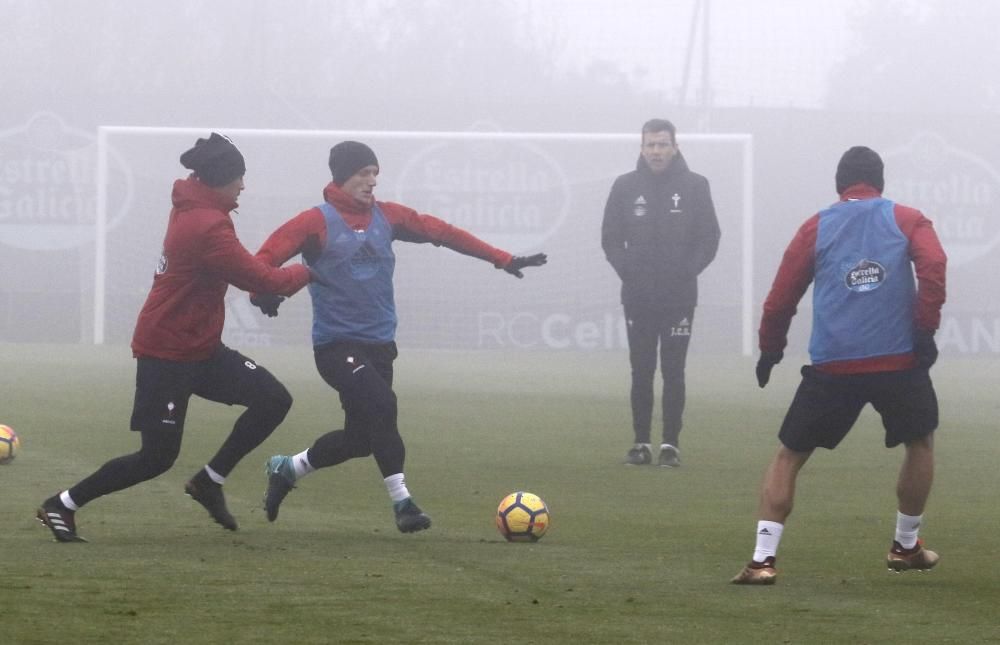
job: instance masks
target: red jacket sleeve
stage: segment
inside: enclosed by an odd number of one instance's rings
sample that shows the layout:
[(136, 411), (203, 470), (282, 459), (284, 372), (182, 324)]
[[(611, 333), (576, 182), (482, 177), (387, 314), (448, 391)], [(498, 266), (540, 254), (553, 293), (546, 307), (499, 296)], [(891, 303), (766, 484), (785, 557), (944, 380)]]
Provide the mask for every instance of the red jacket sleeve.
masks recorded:
[(255, 291), (290, 296), (309, 283), (309, 271), (305, 266), (297, 265), (281, 268), (270, 266), (251, 255), (238, 240), (232, 221), (226, 217), (220, 219), (204, 232), (207, 238), (204, 250), (203, 265), (229, 283), (245, 291)]
[(255, 255), (271, 266), (280, 266), (300, 252), (306, 259), (310, 259), (319, 253), (326, 244), (326, 223), (322, 212), (317, 208), (311, 208), (301, 213), (284, 223), (270, 235)]
[(379, 202), (379, 205), (392, 227), (394, 238), (407, 242), (424, 243), (429, 242), (437, 246), (444, 246), (457, 252), (491, 262), (498, 268), (505, 267), (511, 260), (512, 254), (492, 246), (468, 232), (431, 215), (421, 214), (411, 208), (392, 202)]
[(934, 229), (931, 221), (918, 210), (897, 204), (895, 208), (895, 216), (898, 227), (910, 241), (910, 256), (913, 263), (917, 281), (917, 300), (914, 315), (916, 328), (928, 331), (934, 331), (940, 326), (941, 310), (946, 298), (946, 270), (947, 258)]
[(761, 351), (774, 352), (783, 351), (787, 343), (787, 335), (792, 319), (797, 311), (797, 305), (813, 280), (815, 269), (815, 248), (819, 218), (817, 214), (806, 221), (799, 229), (786, 249), (769, 293), (764, 303), (759, 335), (759, 347)]

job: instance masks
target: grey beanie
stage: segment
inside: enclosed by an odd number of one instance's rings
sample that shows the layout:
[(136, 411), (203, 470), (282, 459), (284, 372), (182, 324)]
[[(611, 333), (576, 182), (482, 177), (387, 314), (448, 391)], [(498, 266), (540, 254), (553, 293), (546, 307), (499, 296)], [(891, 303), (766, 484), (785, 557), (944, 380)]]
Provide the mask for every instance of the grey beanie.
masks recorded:
[(344, 141), (333, 146), (330, 151), (329, 162), (333, 182), (340, 186), (361, 169), (371, 165), (378, 167), (379, 164), (375, 154), (370, 147), (363, 143), (355, 141)]

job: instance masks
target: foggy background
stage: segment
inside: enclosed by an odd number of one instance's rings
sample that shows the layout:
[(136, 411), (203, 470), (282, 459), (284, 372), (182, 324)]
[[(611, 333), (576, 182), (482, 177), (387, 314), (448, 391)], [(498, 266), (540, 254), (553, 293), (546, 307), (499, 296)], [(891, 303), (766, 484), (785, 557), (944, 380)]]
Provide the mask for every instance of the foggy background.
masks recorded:
[[(382, 173), (376, 195), (442, 217), (513, 253), (547, 252), (551, 263), (518, 281), (480, 261), (425, 245), (396, 244), (401, 347), (603, 351), (624, 349), (617, 280), (600, 251), (600, 220), (613, 177), (633, 169), (639, 150), (639, 127), (650, 117), (670, 118), (692, 169), (709, 177), (723, 230), (719, 257), (702, 277), (692, 352), (746, 353), (754, 345), (760, 306), (785, 246), (802, 220), (836, 199), (832, 175), (841, 152), (854, 144), (870, 145), (886, 160), (886, 196), (922, 209), (934, 222), (950, 256), (948, 300), (937, 342), (944, 354), (992, 356), (1000, 352), (1000, 290), (987, 286), (998, 270), (998, 144), (1000, 140), (999, 4), (958, 0), (830, 0), (819, 5), (771, 0), (567, 0), (487, 2), (478, 0), (236, 1), (0, 0), (0, 342), (126, 344), (151, 280), (168, 214), (171, 182), (186, 173), (176, 159), (198, 137), (216, 130), (230, 135), (247, 157), (246, 189), (235, 217), (237, 232), (251, 252), (282, 221), (320, 202), (329, 147), (345, 137), (365, 139), (379, 155)], [(236, 289), (230, 289), (225, 341), (237, 347), (308, 343), (308, 298), (304, 293), (285, 304), (278, 320), (264, 319)], [(809, 324), (808, 296), (793, 326), (793, 350), (803, 351)]]

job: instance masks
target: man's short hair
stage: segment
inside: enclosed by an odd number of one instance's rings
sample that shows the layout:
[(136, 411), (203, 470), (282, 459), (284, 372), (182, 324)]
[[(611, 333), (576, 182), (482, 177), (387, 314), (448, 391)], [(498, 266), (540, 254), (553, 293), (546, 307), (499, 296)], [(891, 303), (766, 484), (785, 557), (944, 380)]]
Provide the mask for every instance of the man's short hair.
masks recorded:
[(676, 144), (676, 127), (669, 120), (663, 119), (651, 119), (644, 123), (642, 127), (641, 133), (643, 136), (648, 133), (653, 133), (666, 131), (670, 133), (672, 143)]
[(866, 146), (853, 146), (844, 153), (838, 164), (835, 176), (835, 185), (838, 195), (843, 194), (850, 186), (860, 183), (873, 187), (880, 193), (884, 191), (884, 166), (883, 161), (877, 152)]

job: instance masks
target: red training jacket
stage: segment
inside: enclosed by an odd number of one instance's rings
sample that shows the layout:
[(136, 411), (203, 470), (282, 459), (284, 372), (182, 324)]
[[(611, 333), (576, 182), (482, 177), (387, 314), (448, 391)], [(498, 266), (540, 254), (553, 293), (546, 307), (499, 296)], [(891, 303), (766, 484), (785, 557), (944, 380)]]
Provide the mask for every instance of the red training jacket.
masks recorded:
[[(377, 201), (377, 203), (391, 226), (394, 240), (442, 245), (457, 252), (491, 262), (498, 268), (506, 266), (512, 259), (511, 254), (491, 246), (468, 232), (431, 215), (421, 214), (410, 208), (397, 203)], [(326, 246), (327, 227), (322, 211), (316, 206), (300, 213), (281, 226), (267, 239), (256, 255), (272, 266), (279, 266), (295, 255), (301, 253), (308, 258), (319, 254)], [(358, 201), (331, 182), (323, 189), (324, 199), (336, 208), (348, 226), (355, 230), (363, 230), (367, 228), (371, 218), (371, 207)]]
[(163, 244), (163, 252), (146, 301), (139, 315), (132, 342), (133, 355), (185, 362), (208, 359), (220, 345), (225, 316), (224, 299), (229, 283), (243, 290), (292, 295), (309, 282), (308, 268), (298, 264), (283, 268), (276, 268), (256, 258), (242, 245), (237, 237), (230, 213), (238, 205), (234, 202), (227, 203), (218, 193), (192, 177), (175, 181), (172, 194), (173, 204)]
[[(759, 347), (762, 352), (781, 352), (787, 344), (787, 333), (799, 302), (814, 278), (815, 264), (815, 250), (819, 217), (817, 212), (800, 227), (785, 252), (770, 291), (764, 303), (759, 335)], [(919, 210), (895, 203), (894, 213), (897, 226), (910, 241), (910, 253), (917, 281), (917, 296), (914, 314), (915, 328), (934, 332), (940, 324), (940, 312), (945, 300), (945, 279), (946, 257), (932, 224)], [(903, 370), (915, 367), (917, 363), (912, 353), (826, 363), (816, 368), (822, 371), (841, 374)], [(840, 200), (877, 198), (881, 194), (870, 186), (859, 184), (847, 188)]]

